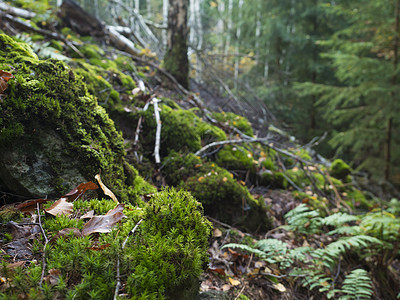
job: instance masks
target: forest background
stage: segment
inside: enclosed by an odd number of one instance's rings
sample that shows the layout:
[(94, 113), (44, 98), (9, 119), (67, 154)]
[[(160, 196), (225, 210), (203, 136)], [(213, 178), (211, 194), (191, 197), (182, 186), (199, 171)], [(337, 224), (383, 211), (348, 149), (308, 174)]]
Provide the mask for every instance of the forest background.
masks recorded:
[[(364, 0), (350, 1), (325, 1), (313, 0), (299, 1), (251, 0), (191, 0), (189, 8), (189, 52), (192, 78), (196, 78), (197, 84), (210, 87), (228, 99), (222, 109), (230, 109), (229, 98), (236, 100), (235, 106), (247, 103), (246, 110), (261, 130), (268, 124), (275, 124), (291, 133), (304, 144), (318, 136), (327, 138), (315, 148), (326, 157), (340, 157), (350, 162), (359, 170), (366, 171), (374, 178), (380, 180), (384, 179), (396, 184), (400, 183), (399, 158), (399, 118), (395, 117), (399, 109), (398, 47), (399, 43), (399, 1), (368, 1)], [(109, 1), (78, 1), (88, 11), (108, 23), (115, 22), (114, 16), (123, 16), (129, 12), (122, 7), (134, 8), (163, 43), (154, 43), (155, 39), (145, 35), (140, 38), (155, 53), (162, 54), (165, 48), (168, 0), (137, 0), (119, 1), (121, 11), (108, 10)]]

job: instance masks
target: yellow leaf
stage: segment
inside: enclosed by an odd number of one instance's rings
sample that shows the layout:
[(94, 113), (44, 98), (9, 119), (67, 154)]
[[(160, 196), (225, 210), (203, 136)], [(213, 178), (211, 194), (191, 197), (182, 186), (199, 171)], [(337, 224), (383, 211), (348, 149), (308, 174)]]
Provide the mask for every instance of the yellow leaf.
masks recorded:
[(223, 180), (225, 182), (229, 179), (226, 177), (224, 177)]
[(241, 284), (240, 281), (237, 280), (229, 277), (229, 283), (230, 281), (231, 285), (236, 286)]
[(216, 237), (221, 237), (222, 235), (221, 229), (220, 231), (218, 228), (214, 228), (213, 232), (213, 236)]
[(101, 174), (97, 174), (95, 177), (104, 193), (106, 195), (110, 197), (111, 197), (114, 202), (119, 203), (119, 202), (116, 197), (111, 190), (110, 190), (105, 186), (101, 180), (100, 175)]
[(211, 0), (210, 5), (212, 8), (216, 8), (218, 5), (216, 2), (212, 1)]
[(198, 178), (198, 182), (202, 182), (204, 179), (204, 177), (202, 176)]

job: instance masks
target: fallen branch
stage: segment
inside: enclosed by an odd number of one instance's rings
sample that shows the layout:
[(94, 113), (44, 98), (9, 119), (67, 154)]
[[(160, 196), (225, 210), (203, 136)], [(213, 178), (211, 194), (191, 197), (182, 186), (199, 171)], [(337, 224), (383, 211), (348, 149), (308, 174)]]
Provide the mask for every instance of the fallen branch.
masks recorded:
[(42, 272), (41, 277), (39, 283), (39, 285), (41, 288), (46, 268), (46, 248), (49, 241), (42, 226), (41, 220), (41, 216), (39, 208), (39, 203), (37, 203), (38, 220), (38, 224), (45, 240), (44, 249), (43, 247), (42, 265)]
[(265, 137), (267, 138), (257, 138), (247, 139), (231, 140), (227, 140), (218, 142), (214, 142), (207, 145), (202, 148), (195, 153), (196, 156), (199, 156), (204, 152), (210, 148), (218, 146), (220, 146), (228, 144), (239, 144), (248, 143), (261, 142), (265, 142), (269, 140), (269, 137)]
[(161, 123), (158, 105), (158, 102), (161, 102), (155, 96), (152, 101), (154, 106), (154, 110), (155, 118), (157, 126), (156, 131), (155, 146), (154, 151), (156, 165), (161, 163), (159, 152), (160, 147), (161, 129)]
[[(120, 261), (118, 258), (117, 263), (117, 272), (116, 279), (117, 277), (117, 282), (113, 299), (116, 300), (121, 286), (120, 273)], [(122, 250), (124, 249), (128, 240), (131, 235), (133, 235), (139, 225), (143, 220), (144, 219), (140, 219), (139, 221), (129, 233), (122, 245)]]

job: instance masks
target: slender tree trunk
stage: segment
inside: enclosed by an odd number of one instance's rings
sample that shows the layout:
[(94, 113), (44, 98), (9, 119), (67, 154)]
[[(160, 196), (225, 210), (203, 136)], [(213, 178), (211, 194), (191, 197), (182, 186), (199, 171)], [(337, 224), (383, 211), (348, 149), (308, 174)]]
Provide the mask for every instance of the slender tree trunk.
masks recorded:
[[(224, 19), (223, 19), (225, 12), (225, 5), (224, 1), (220, 1), (218, 4), (218, 8), (219, 16), (216, 27), (217, 35), (223, 37), (224, 33)], [(222, 54), (224, 51), (224, 42), (222, 37), (219, 41), (220, 41), (220, 43), (217, 47), (217, 48)]]
[(235, 61), (234, 82), (234, 87), (236, 91), (238, 87), (239, 67), (240, 59), (239, 55), (239, 51), (241, 35), (241, 28), (242, 14), (243, 0), (239, 0), (239, 5), (238, 22), (236, 34), (236, 43), (235, 52), (236, 56)]
[[(169, 0), (163, 0), (163, 28), (167, 28), (168, 24), (168, 12)], [(167, 30), (163, 29), (162, 36), (162, 37), (164, 48), (165, 50), (167, 47)]]
[(188, 36), (187, 17), (188, 8), (189, 4), (189, 0), (169, 0), (168, 19), (167, 51), (164, 60), (164, 66), (167, 71), (172, 74), (183, 87), (188, 88), (189, 86), (189, 64), (187, 52), (188, 52), (187, 40)]
[(256, 59), (256, 63), (259, 64), (260, 58), (260, 46), (261, 28), (261, 4), (258, 0), (257, 3), (256, 23), (255, 42), (255, 49)]
[(228, 3), (228, 7), (227, 26), (227, 31), (225, 47), (225, 51), (224, 55), (225, 59), (224, 64), (227, 64), (227, 59), (229, 51), (231, 39), (232, 29), (233, 22), (232, 21), (233, 0), (229, 0)]
[[(316, 128), (316, 96), (312, 94), (311, 103), (310, 123), (310, 127), (311, 131), (315, 130)], [(313, 54), (313, 67), (312, 76), (311, 81), (315, 84), (317, 80), (316, 63), (317, 65), (318, 56), (317, 52), (316, 45), (314, 45)], [(318, 26), (317, 12), (313, 17), (313, 32), (314, 38), (317, 34)], [(316, 8), (318, 4), (318, 0), (315, 0), (314, 4)]]
[(146, 0), (147, 17), (150, 21), (152, 18), (152, 11), (151, 4), (151, 0)]
[[(397, 82), (397, 78), (396, 73), (398, 65), (398, 53), (399, 43), (400, 23), (399, 19), (400, 7), (400, 0), (395, 0), (395, 27), (393, 53), (394, 51), (393, 58), (393, 62), (394, 74), (392, 77), (392, 83), (393, 89)], [(390, 117), (387, 124), (386, 141), (386, 146), (385, 169), (385, 180), (389, 181), (390, 177), (391, 155), (392, 128), (392, 117)], [(393, 101), (398, 101), (395, 99), (396, 95), (393, 90), (392, 95)]]

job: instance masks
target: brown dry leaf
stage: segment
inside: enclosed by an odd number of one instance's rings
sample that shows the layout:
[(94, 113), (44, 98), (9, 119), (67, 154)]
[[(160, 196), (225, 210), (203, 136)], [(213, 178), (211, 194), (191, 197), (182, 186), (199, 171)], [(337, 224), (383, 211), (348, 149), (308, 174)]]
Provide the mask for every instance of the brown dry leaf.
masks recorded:
[(4, 94), (3, 93), (8, 87), (8, 83), (7, 83), (9, 79), (14, 78), (14, 76), (9, 72), (5, 72), (7, 71), (0, 70), (0, 94)]
[(221, 229), (220, 231), (218, 228), (214, 228), (213, 231), (213, 237), (221, 237), (222, 235)]
[(22, 267), (25, 263), (25, 261), (18, 261), (20, 262), (10, 263), (12, 264), (7, 264), (6, 267), (8, 270), (13, 270), (19, 267)]
[(101, 174), (97, 174), (95, 177), (99, 184), (105, 195), (107, 195), (112, 198), (114, 202), (119, 203), (119, 202), (116, 197), (111, 190), (110, 190), (105, 186), (101, 180), (100, 175)]
[(80, 219), (89, 219), (93, 217), (94, 217), (94, 210), (91, 210), (89, 211), (80, 217)]
[(97, 251), (101, 251), (107, 248), (112, 244), (108, 243), (106, 244), (97, 246), (97, 245), (87, 248), (87, 249)]
[(74, 237), (82, 237), (82, 235), (79, 229), (77, 228), (65, 228), (61, 230), (57, 232), (57, 233), (50, 241), (51, 245), (52, 244), (59, 238), (61, 237), (68, 236), (72, 231)]
[(51, 269), (48, 271), (49, 275), (43, 278), (45, 282), (50, 283), (51, 286), (54, 286), (58, 284), (60, 276), (61, 276), (61, 271), (57, 269)]
[(230, 282), (232, 286), (236, 286), (241, 284), (242, 283), (238, 280), (234, 279), (230, 277), (229, 278), (229, 282)]
[(227, 284), (224, 284), (222, 287), (222, 291), (229, 291), (231, 288), (231, 286)]
[(56, 201), (50, 208), (49, 208), (44, 211), (54, 216), (63, 215), (63, 214), (67, 216), (71, 215), (73, 211), (73, 204), (66, 201), (68, 199), (63, 197)]
[(30, 200), (19, 204), (14, 207), (23, 213), (27, 213), (31, 215), (35, 214), (35, 210), (37, 209), (37, 204), (43, 203), (48, 201), (51, 199), (37, 199), (33, 200)]
[(92, 218), (83, 226), (82, 233), (85, 236), (89, 235), (96, 232), (101, 233), (105, 233), (110, 232), (112, 227), (117, 223), (121, 221), (126, 216), (123, 214), (124, 204), (119, 204), (112, 210), (108, 211), (106, 215), (100, 216), (95, 216)]
[(217, 268), (211, 267), (207, 269), (210, 271), (215, 272), (221, 275), (225, 276), (226, 274), (224, 269), (220, 268)]
[(69, 202), (73, 202), (79, 198), (81, 196), (88, 190), (93, 190), (98, 189), (98, 186), (94, 183), (90, 181), (90, 182), (85, 183), (81, 183), (77, 188), (64, 195), (62, 198), (66, 198)]

